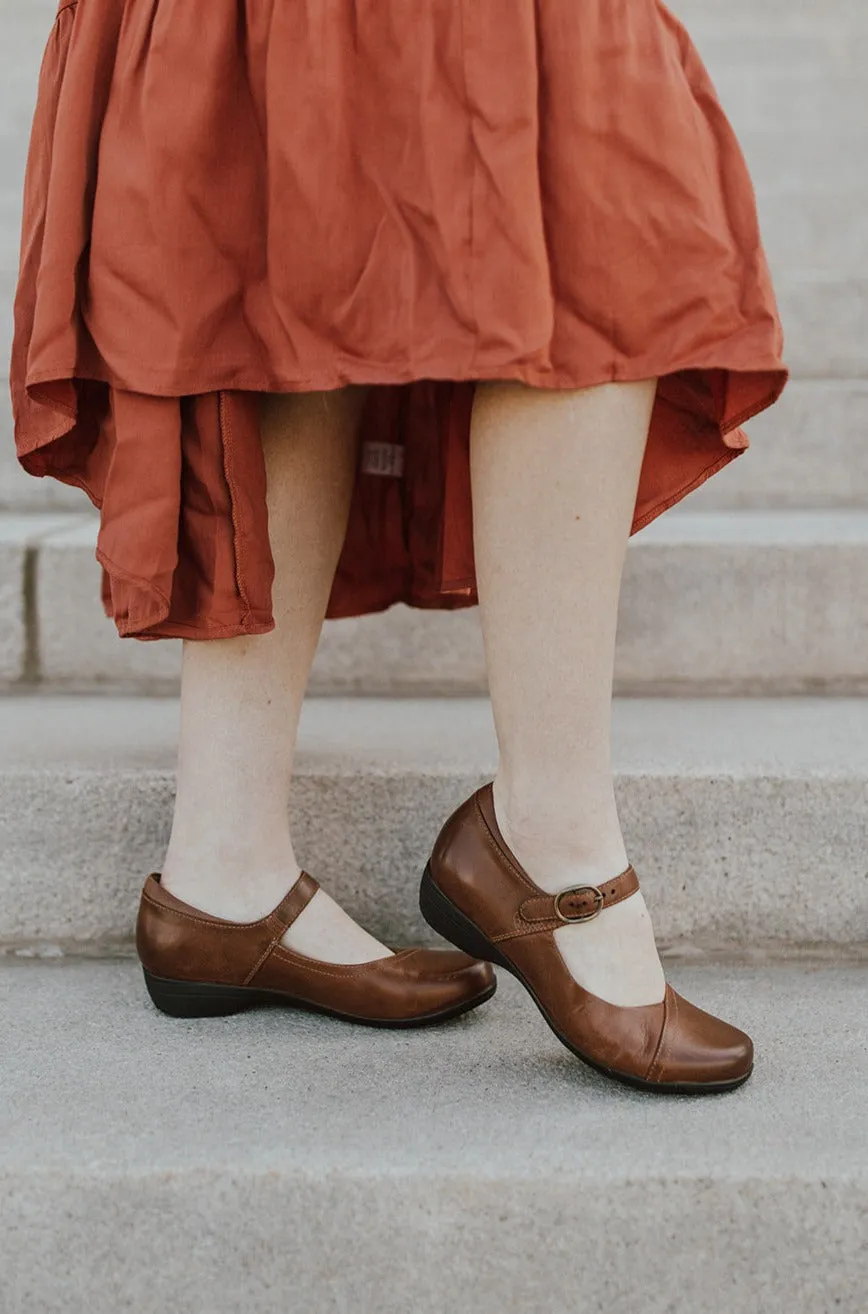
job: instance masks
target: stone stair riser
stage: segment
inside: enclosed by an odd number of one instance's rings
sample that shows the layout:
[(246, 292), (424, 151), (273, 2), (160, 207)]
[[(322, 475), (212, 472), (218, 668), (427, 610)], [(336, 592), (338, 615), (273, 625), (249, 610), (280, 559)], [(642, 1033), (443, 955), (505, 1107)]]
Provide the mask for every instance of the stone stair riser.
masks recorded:
[[(624, 583), (616, 662), (616, 685), (621, 692), (864, 692), (868, 685), (868, 512), (682, 513), (663, 518), (631, 540)], [(35, 677), (49, 687), (174, 688), (179, 672), (179, 644), (121, 641), (103, 614), (99, 598), (99, 572), (93, 557), (96, 525), (91, 517), (75, 517), (64, 530), (53, 517), (32, 519), (47, 529), (26, 534), (27, 517), (8, 521), (13, 530), (0, 543), (0, 678), (8, 687)], [(486, 679), (477, 610), (434, 614), (400, 607), (383, 614), (327, 624), (311, 683), (313, 692), (418, 693), (484, 692)]]
[[(287, 1171), (258, 1174), (239, 1168), (166, 1173), (60, 1172), (0, 1175), (4, 1198), (11, 1201), (2, 1249), (11, 1314), (30, 1308), (60, 1309), (69, 1314), (114, 1314), (121, 1307), (157, 1314), (169, 1307), (184, 1314), (233, 1314), (252, 1303), (263, 1314), (408, 1314), (448, 1314), (472, 1291), (477, 1314), (576, 1314), (631, 1314), (639, 1308), (687, 1314), (715, 1305), (729, 1314), (755, 1314), (760, 1291), (763, 1314), (859, 1313), (864, 1273), (858, 1250), (868, 1199), (863, 1180), (850, 1186), (817, 1180), (681, 1179), (668, 1175), (635, 1182), (587, 1175), (563, 1177), (433, 1176), (360, 1176), (338, 1169), (317, 1179)], [(574, 1230), (594, 1257), (577, 1270)], [(95, 1273), (93, 1254), (111, 1256), (111, 1266)], [(492, 1089), (491, 1118), (497, 1120), (496, 1086)], [(211, 1253), (203, 1254), (203, 1219)]]
[[(865, 836), (868, 831), (868, 794), (863, 777), (843, 775), (836, 779), (706, 775), (674, 770), (667, 774), (620, 775), (618, 793), (631, 858), (639, 869), (661, 943), (684, 942), (706, 947), (868, 943), (868, 884), (865, 873)], [(0, 900), (0, 943), (116, 940), (130, 937), (143, 876), (161, 862), (170, 825), (174, 781), (170, 772), (116, 770), (5, 771), (0, 776), (0, 832), (4, 856)], [(488, 771), (394, 772), (338, 768), (328, 771), (303, 769), (296, 781), (292, 811), (296, 846), (304, 862), (357, 917), (386, 940), (431, 939), (416, 904), (418, 882), (439, 827), (455, 806), (490, 775)]]

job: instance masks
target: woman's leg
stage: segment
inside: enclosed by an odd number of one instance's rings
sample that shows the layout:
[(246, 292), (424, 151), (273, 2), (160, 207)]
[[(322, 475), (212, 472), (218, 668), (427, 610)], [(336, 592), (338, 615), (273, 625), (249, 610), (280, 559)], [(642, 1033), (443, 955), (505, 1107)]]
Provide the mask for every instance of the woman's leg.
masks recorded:
[[(607, 385), (573, 393), (547, 393), (508, 383), (484, 384), (477, 387), (472, 430), (472, 470), (477, 574), (490, 687), (500, 751), (494, 794), (496, 816), (506, 841), (534, 880), (551, 893), (583, 883), (598, 884), (622, 872), (628, 864), (614, 796), (610, 743), (611, 697), (620, 582), (656, 386), (651, 382)], [(644, 899), (639, 892), (589, 922), (560, 927), (555, 940), (574, 978), (591, 993), (621, 1007), (661, 1001), (665, 984)]]
[[(287, 813), (295, 743), (302, 702), (346, 528), (355, 470), (359, 413), (364, 396), (362, 389), (330, 393), (263, 397), (262, 432), (268, 482), (269, 531), (276, 572), (273, 603), (276, 629), (266, 636), (185, 643), (183, 657), (181, 723), (175, 813), (162, 884), (177, 897), (216, 916), (239, 922), (257, 920), (276, 906), (299, 875)], [(285, 935), (284, 943), (302, 953), (332, 962), (365, 962), (390, 954), (320, 890)]]

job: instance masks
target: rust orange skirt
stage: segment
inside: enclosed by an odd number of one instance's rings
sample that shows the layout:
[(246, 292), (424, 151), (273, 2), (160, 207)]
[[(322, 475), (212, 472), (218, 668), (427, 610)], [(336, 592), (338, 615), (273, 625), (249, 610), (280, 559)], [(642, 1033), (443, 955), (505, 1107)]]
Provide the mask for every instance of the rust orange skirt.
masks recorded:
[(500, 378), (548, 389), (574, 389), (614, 380), (660, 379), (633, 527), (638, 530), (746, 448), (741, 423), (776, 399), (785, 383), (780, 330), (745, 163), (703, 67), (682, 27), (657, 0), (105, 0), (61, 3), (42, 64), (27, 174), (12, 373), (17, 449), (25, 470), (81, 486), (102, 510), (99, 544), (107, 607), (122, 634), (206, 638), (269, 630), (272, 579), (257, 393), (371, 384), (351, 520), (329, 614), (359, 614), (402, 601), (431, 608), (475, 602), (468, 448), (474, 380)]

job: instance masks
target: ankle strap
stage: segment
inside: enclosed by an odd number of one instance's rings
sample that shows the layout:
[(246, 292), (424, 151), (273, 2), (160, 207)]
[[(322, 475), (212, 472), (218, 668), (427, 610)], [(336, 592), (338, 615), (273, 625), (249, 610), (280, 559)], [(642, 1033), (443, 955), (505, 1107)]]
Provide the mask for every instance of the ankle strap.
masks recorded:
[(303, 871), (296, 882), (283, 900), (274, 911), (272, 915), (282, 923), (284, 929), (288, 929), (297, 918), (319, 890), (319, 885), (309, 874)]
[(634, 894), (639, 888), (638, 878), (632, 866), (626, 871), (599, 886), (587, 884), (573, 887), (554, 895), (549, 894), (533, 896), (522, 902), (518, 911), (520, 922), (527, 924), (517, 933), (526, 934), (543, 929), (545, 923), (554, 925), (585, 922), (594, 919), (606, 908), (613, 906)]

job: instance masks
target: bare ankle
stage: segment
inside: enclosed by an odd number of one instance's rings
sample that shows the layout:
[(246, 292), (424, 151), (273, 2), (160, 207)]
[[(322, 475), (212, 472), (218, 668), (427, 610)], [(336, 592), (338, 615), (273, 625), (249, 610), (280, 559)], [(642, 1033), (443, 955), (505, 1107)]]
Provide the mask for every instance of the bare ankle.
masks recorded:
[(241, 862), (218, 852), (172, 852), (171, 845), (163, 868), (162, 883), (164, 888), (183, 902), (228, 921), (253, 922), (265, 916), (277, 906), (300, 875), (300, 869), (292, 853), (259, 858), (250, 854)]
[(604, 798), (601, 806), (578, 808), (552, 800), (551, 796), (532, 799), (518, 794), (501, 792), (495, 782), (494, 803), (497, 822), (507, 846), (534, 881), (543, 889), (555, 893), (579, 882), (598, 883), (619, 874), (627, 868), (629, 862), (614, 802), (610, 806)]
[[(250, 854), (242, 865), (236, 855), (204, 852), (184, 853), (170, 846), (161, 883), (165, 889), (186, 904), (225, 921), (244, 924), (258, 921), (275, 910), (300, 877), (301, 871), (292, 851), (260, 856)], [(306, 957), (332, 963), (364, 963), (392, 955), (391, 951), (361, 927), (321, 889), (296, 918), (283, 937), (282, 944)]]

